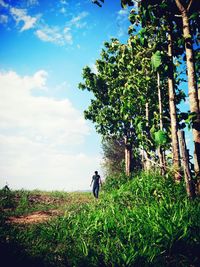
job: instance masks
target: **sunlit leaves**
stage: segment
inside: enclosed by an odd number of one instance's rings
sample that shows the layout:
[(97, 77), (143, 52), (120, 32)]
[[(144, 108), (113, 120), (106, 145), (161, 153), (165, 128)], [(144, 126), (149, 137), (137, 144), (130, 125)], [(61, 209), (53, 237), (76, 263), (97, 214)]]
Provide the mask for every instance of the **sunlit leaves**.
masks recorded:
[(155, 71), (157, 71), (161, 65), (162, 63), (161, 52), (159, 51), (157, 51), (152, 55), (151, 60), (152, 66)]
[(161, 130), (160, 130), (154, 133), (154, 135), (155, 141), (158, 146), (161, 145), (165, 145), (167, 142), (167, 135), (165, 131)]

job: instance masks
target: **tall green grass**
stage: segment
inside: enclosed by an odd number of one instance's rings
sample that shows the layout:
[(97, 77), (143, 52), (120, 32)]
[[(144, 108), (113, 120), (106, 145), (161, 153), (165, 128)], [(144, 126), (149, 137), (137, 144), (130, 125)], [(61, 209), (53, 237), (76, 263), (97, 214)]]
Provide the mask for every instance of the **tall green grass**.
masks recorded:
[(68, 209), (64, 215), (43, 224), (30, 226), (23, 229), (18, 227), (8, 226), (6, 236), (10, 243), (14, 242), (22, 245), (30, 257), (42, 260), (44, 266), (133, 266), (137, 267), (150, 266), (200, 266), (200, 259), (199, 255), (200, 247), (200, 211), (199, 198), (191, 202), (186, 196), (184, 184), (174, 184), (173, 180), (169, 177), (164, 177), (154, 173), (148, 174), (142, 173), (125, 183), (124, 182), (125, 177), (121, 178), (122, 183), (112, 184), (110, 177), (110, 186), (109, 191), (101, 192), (99, 200), (77, 206), (72, 209)]

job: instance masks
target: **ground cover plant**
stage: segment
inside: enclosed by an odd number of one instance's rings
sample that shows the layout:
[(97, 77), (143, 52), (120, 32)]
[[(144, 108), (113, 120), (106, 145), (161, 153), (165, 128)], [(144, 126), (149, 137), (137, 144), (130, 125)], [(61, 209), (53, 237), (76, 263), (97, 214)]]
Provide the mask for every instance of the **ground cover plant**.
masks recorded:
[(192, 201), (186, 197), (184, 184), (174, 184), (172, 177), (161, 176), (155, 173), (149, 174), (141, 173), (124, 183), (121, 176), (121, 184), (112, 185), (110, 177), (110, 186), (112, 190), (101, 192), (100, 199), (95, 201), (89, 193), (77, 193), (71, 196), (71, 201), (67, 203), (66, 195), (63, 204), (65, 211), (54, 216), (50, 220), (46, 220), (41, 223), (27, 224), (8, 223), (6, 214), (1, 220), (0, 235), (1, 251), (3, 251), (3, 259), (8, 261), (6, 266), (11, 266), (14, 260), (23, 266), (69, 266), (199, 266), (200, 260), (198, 253), (200, 248), (200, 207), (198, 198)]

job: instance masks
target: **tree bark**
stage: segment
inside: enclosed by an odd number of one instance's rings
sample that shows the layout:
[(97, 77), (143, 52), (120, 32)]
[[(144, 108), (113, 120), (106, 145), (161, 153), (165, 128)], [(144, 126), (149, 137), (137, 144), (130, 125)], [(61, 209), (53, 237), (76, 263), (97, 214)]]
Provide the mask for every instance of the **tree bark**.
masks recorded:
[(159, 119), (160, 125), (160, 130), (163, 130), (163, 114), (162, 103), (162, 99), (160, 85), (160, 75), (158, 71), (157, 72), (157, 82), (158, 94), (159, 110), (159, 117), (160, 121)]
[(168, 56), (169, 60), (168, 69), (168, 85), (169, 101), (169, 105), (171, 124), (171, 130), (172, 148), (173, 160), (173, 164), (175, 171), (175, 177), (174, 175), (175, 180), (179, 181), (181, 179), (180, 168), (180, 153), (178, 137), (178, 129), (177, 116), (175, 98), (174, 76), (173, 65), (173, 52), (172, 47), (173, 49), (172, 30), (172, 25), (169, 25), (168, 32)]
[(129, 142), (128, 141), (127, 136), (125, 139), (125, 172), (127, 176), (130, 176), (132, 172), (133, 168), (132, 159), (132, 144)]
[[(149, 139), (150, 139), (149, 123), (149, 104), (147, 101), (145, 105), (146, 121), (146, 132)], [(149, 156), (147, 152), (148, 152), (147, 150), (146, 155), (145, 170), (149, 171), (151, 167), (151, 164)]]
[[(157, 72), (157, 80), (158, 94), (159, 110), (159, 116), (160, 130), (163, 130), (163, 117), (162, 100), (160, 84), (160, 75), (158, 71)], [(161, 147), (162, 146), (159, 146), (157, 152), (158, 150), (159, 163), (160, 161), (161, 169), (161, 174), (164, 175), (166, 170), (165, 161), (165, 156), (164, 152)]]
[(192, 180), (192, 177), (189, 166), (189, 160), (187, 148), (186, 149), (185, 136), (184, 131), (179, 131), (180, 143), (181, 148), (182, 162), (184, 173), (185, 182), (186, 190), (188, 197), (192, 198), (192, 200), (195, 196), (195, 189), (194, 184)]
[(199, 102), (197, 86), (196, 80), (195, 69), (195, 64), (193, 52), (193, 46), (191, 33), (188, 15), (187, 10), (181, 3), (180, 0), (175, 0), (177, 6), (180, 12), (182, 17), (183, 27), (183, 34), (185, 41), (186, 61), (187, 65), (188, 79), (188, 89), (189, 93), (190, 111), (195, 114), (197, 115), (197, 117), (192, 126), (193, 130), (194, 148), (194, 152), (196, 155), (195, 167), (195, 171), (197, 175), (200, 175), (200, 113)]

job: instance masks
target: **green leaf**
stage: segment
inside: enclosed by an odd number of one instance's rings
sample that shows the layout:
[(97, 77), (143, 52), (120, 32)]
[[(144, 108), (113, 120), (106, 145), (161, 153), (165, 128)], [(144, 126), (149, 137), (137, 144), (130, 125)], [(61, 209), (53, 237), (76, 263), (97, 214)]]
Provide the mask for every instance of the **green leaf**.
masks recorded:
[(160, 130), (154, 133), (155, 141), (157, 145), (163, 145), (167, 143), (167, 136), (166, 132), (162, 131), (164, 130)]
[(145, 38), (141, 36), (140, 37), (140, 41), (141, 45), (144, 45), (144, 42)]
[(136, 20), (137, 14), (136, 14), (134, 9), (133, 8), (130, 12), (130, 13), (128, 18), (131, 23), (134, 24)]
[(192, 14), (189, 19), (192, 20), (196, 20), (198, 18), (199, 14), (200, 13), (196, 12)]
[(158, 70), (162, 63), (161, 52), (159, 51), (157, 51), (152, 55), (151, 60), (152, 66), (154, 70)]

